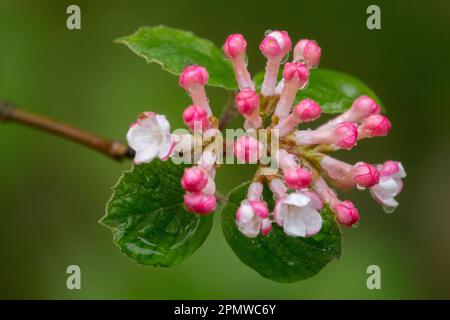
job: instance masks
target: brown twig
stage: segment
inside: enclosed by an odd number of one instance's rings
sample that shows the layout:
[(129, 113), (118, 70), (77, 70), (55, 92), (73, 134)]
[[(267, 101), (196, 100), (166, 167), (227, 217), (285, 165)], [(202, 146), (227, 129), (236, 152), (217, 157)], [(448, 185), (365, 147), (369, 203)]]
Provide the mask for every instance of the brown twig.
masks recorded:
[(134, 156), (134, 151), (126, 145), (118, 141), (110, 140), (97, 136), (91, 133), (71, 126), (48, 118), (19, 109), (11, 104), (0, 100), (0, 122), (6, 122), (10, 121), (36, 128), (65, 138), (86, 146), (111, 158), (118, 161), (126, 159), (132, 159)]
[(235, 99), (236, 93), (234, 92), (230, 92), (229, 95), (227, 103), (224, 108), (223, 112), (219, 120), (219, 129), (221, 130), (225, 128), (239, 113), (235, 105)]

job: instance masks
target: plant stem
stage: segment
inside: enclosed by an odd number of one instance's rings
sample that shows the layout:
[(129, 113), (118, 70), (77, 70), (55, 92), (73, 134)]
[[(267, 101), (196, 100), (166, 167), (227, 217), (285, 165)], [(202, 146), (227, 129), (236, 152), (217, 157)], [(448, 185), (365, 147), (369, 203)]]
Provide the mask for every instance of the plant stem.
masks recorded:
[(112, 159), (119, 161), (126, 159), (132, 159), (134, 156), (134, 151), (126, 145), (118, 141), (110, 140), (97, 136), (91, 133), (51, 119), (19, 109), (13, 105), (3, 101), (0, 101), (0, 122), (14, 122), (48, 132), (55, 135), (68, 139), (83, 145), (103, 154)]
[(239, 113), (235, 105), (235, 99), (236, 93), (234, 92), (230, 92), (229, 95), (228, 100), (225, 106), (222, 114), (219, 120), (219, 130), (225, 129), (226, 127)]

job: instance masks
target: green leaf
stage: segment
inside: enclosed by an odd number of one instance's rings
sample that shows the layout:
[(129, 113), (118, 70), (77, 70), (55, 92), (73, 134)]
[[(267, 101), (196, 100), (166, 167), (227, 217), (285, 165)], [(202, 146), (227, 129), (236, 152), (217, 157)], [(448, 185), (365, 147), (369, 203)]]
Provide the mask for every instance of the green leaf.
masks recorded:
[(174, 74), (180, 74), (185, 67), (189, 65), (195, 64), (203, 66), (207, 68), (209, 75), (208, 85), (233, 90), (237, 88), (235, 78), (231, 64), (225, 57), (221, 50), (214, 45), (211, 41), (197, 37), (191, 32), (174, 29), (163, 26), (157, 26), (155, 27), (143, 27), (133, 34), (117, 39), (116, 42), (124, 44), (138, 55), (146, 59), (147, 62), (155, 62), (161, 65), (163, 69)]
[[(235, 214), (241, 202), (246, 196), (249, 183), (245, 183), (230, 192), (226, 206), (222, 209), (222, 229), (228, 243), (240, 260), (265, 277), (278, 282), (290, 283), (308, 278), (316, 274), (331, 261), (340, 257), (341, 253), (341, 233), (333, 214), (328, 208), (322, 209), (321, 213), (323, 220), (323, 225), (321, 231), (313, 237), (307, 238), (287, 236), (279, 226), (274, 224), (269, 236), (259, 236), (253, 239), (245, 237), (237, 228), (235, 220)], [(273, 197), (265, 187), (264, 197), (272, 209), (273, 207)]]
[(121, 251), (140, 264), (168, 267), (179, 263), (189, 256), (203, 243), (210, 231), (212, 224), (212, 215), (202, 216), (185, 211), (183, 204), (183, 191), (179, 183), (185, 167), (176, 165), (169, 161), (155, 160), (149, 164), (134, 166), (130, 171), (126, 171), (113, 189), (113, 194), (106, 207), (106, 215), (99, 221), (114, 233), (114, 242), (120, 247)]
[[(298, 91), (296, 98), (296, 103), (303, 99), (308, 98), (315, 100), (322, 108), (324, 113), (332, 114), (341, 113), (350, 108), (354, 100), (361, 95), (366, 95), (372, 97), (382, 108), (385, 112), (380, 100), (372, 90), (364, 83), (360, 80), (352, 76), (338, 71), (323, 69), (311, 70), (308, 87), (304, 90)], [(261, 87), (264, 77), (264, 72), (259, 72), (254, 79), (257, 89)]]

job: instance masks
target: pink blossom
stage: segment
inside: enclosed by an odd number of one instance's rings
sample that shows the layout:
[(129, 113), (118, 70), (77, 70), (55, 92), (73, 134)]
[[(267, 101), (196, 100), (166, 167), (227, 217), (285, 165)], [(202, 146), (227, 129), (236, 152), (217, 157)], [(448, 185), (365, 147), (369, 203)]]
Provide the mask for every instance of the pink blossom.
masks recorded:
[(343, 122), (353, 122), (360, 123), (364, 121), (368, 116), (380, 114), (380, 106), (371, 98), (367, 96), (359, 96), (353, 103), (350, 109), (336, 117), (332, 119), (323, 125), (318, 128), (321, 129), (329, 129), (335, 127)]
[(184, 204), (187, 210), (201, 215), (205, 215), (213, 212), (216, 208), (216, 197), (213, 195), (206, 195), (200, 192), (195, 193), (188, 193), (184, 195)]
[(352, 171), (353, 178), (355, 182), (359, 188), (367, 188), (372, 187), (379, 182), (379, 174), (375, 166), (363, 162), (359, 162), (353, 166)]
[(275, 111), (275, 115), (282, 119), (288, 116), (292, 107), (297, 91), (305, 87), (308, 81), (309, 77), (309, 71), (305, 64), (297, 62), (292, 63), (286, 63), (283, 72), (284, 85), (283, 90), (281, 94), (280, 99), (277, 104)]
[(304, 61), (308, 68), (317, 68), (319, 64), (321, 56), (321, 49), (315, 41), (313, 40), (301, 39), (296, 45), (294, 49), (294, 61)]
[(210, 108), (204, 87), (207, 81), (209, 76), (205, 68), (197, 65), (193, 65), (185, 68), (180, 75), (179, 79), (179, 83), (190, 95), (192, 99), (194, 105), (205, 109), (209, 117), (212, 113), (211, 108)]
[(259, 47), (264, 56), (267, 58), (264, 80), (261, 89), (261, 93), (265, 96), (273, 96), (275, 92), (279, 68), (282, 61), (283, 57), (287, 55), (291, 49), (291, 39), (286, 31), (272, 31), (264, 38)]
[(186, 168), (182, 177), (181, 182), (183, 189), (189, 192), (198, 192), (205, 188), (208, 182), (208, 178), (206, 173), (201, 169), (197, 167), (192, 167), (190, 168)]
[(247, 43), (244, 37), (240, 34), (232, 34), (227, 38), (223, 48), (224, 53), (231, 61), (239, 88), (241, 90), (248, 88), (254, 91), (254, 84), (248, 71), (247, 66), (245, 60), (245, 54)]
[(391, 129), (391, 124), (388, 118), (382, 115), (372, 115), (365, 119), (364, 121), (360, 126), (358, 130), (359, 139), (370, 137), (378, 137), (387, 135)]
[(262, 124), (262, 120), (259, 114), (259, 105), (260, 103), (258, 95), (252, 90), (247, 88), (242, 90), (236, 95), (235, 102), (239, 112), (244, 116), (245, 120), (244, 129), (255, 129), (259, 128)]
[(295, 132), (294, 137), (295, 142), (300, 145), (308, 145), (325, 143), (326, 144), (333, 144), (338, 147), (345, 149), (352, 149), (356, 145), (358, 134), (358, 129), (355, 123), (347, 122), (343, 122), (333, 128), (329, 129), (319, 129), (315, 130), (299, 131)]
[(346, 200), (339, 203), (338, 205), (334, 206), (333, 210), (336, 212), (336, 217), (338, 222), (349, 227), (358, 222), (359, 220), (359, 213), (357, 209), (356, 209), (351, 201)]
[(183, 120), (184, 124), (188, 126), (192, 131), (198, 130), (198, 131), (202, 132), (207, 129), (208, 129), (209, 125), (209, 118), (206, 109), (200, 107), (196, 105), (192, 105), (185, 109), (183, 113)]
[(279, 133), (282, 138), (287, 135), (294, 130), (295, 127), (301, 123), (313, 121), (319, 118), (321, 114), (321, 108), (316, 102), (311, 99), (304, 99), (298, 104), (294, 107), (293, 112), (279, 122), (274, 128), (279, 129)]

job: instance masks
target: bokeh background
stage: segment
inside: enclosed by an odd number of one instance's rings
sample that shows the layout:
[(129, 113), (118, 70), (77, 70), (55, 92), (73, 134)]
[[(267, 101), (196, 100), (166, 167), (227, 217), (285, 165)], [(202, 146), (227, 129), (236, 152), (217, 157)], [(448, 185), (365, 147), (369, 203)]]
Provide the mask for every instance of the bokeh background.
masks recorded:
[[(0, 124), (0, 298), (54, 299), (165, 298), (273, 298), (282, 299), (349, 298), (380, 299), (450, 298), (450, 172), (447, 166), (450, 159), (449, 121), (450, 55), (450, 1), (415, 2), (411, 1), (192, 1), (24, 1), (0, 0), (0, 97), (9, 99), (27, 110), (57, 118), (107, 137), (123, 139), (129, 123), (144, 109), (167, 114), (174, 128), (182, 125), (180, 114), (189, 101), (184, 91), (178, 87), (177, 78), (161, 70), (159, 66), (147, 64), (124, 46), (113, 43), (113, 39), (133, 32), (140, 26), (162, 24), (192, 31), (221, 45), (229, 33), (244, 33), (249, 43), (250, 70), (255, 73), (264, 67), (264, 60), (256, 47), (267, 29), (287, 29), (294, 40), (306, 36), (316, 39), (323, 48), (322, 67), (338, 69), (359, 77), (375, 90), (386, 106), (393, 125), (392, 133), (386, 138), (361, 142), (353, 152), (341, 154), (348, 161), (363, 160), (376, 163), (388, 159), (400, 159), (408, 172), (404, 191), (399, 198), (401, 204), (394, 214), (386, 215), (367, 193), (351, 193), (346, 196), (355, 201), (363, 217), (357, 229), (345, 230), (343, 258), (331, 263), (318, 275), (305, 281), (292, 284), (279, 284), (266, 279), (240, 262), (225, 242), (217, 215), (212, 232), (203, 246), (182, 264), (170, 269), (139, 266), (123, 255), (112, 242), (112, 233), (97, 222), (104, 213), (104, 206), (110, 195), (110, 188), (130, 163), (118, 164), (95, 152), (53, 136), (14, 124)], [(251, 177), (251, 172), (240, 165), (219, 170), (218, 185), (223, 193)], [(79, 4), (82, 12), (82, 31), (69, 31), (66, 27), (66, 9), (69, 4)], [(66, 266), (78, 264), (82, 271), (82, 290), (69, 291), (66, 287)], [(369, 4), (379, 4), (382, 14), (382, 30), (367, 30), (366, 25), (366, 9)], [(382, 273), (382, 289), (370, 291), (366, 287), (366, 267), (372, 264), (380, 265)], [(226, 96), (222, 90), (210, 88), (208, 92), (215, 110), (219, 112)]]

